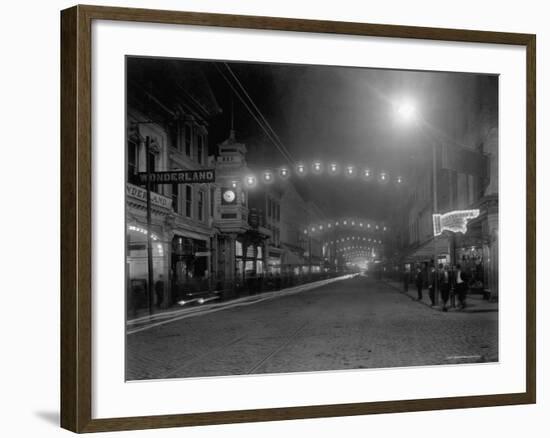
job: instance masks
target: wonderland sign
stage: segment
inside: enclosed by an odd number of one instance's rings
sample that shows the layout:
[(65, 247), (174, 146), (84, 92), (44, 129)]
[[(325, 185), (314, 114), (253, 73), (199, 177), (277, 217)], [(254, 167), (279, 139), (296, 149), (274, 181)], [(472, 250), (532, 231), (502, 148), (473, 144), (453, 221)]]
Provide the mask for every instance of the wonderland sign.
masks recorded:
[(433, 214), (433, 218), (434, 236), (439, 236), (445, 231), (465, 233), (467, 230), (467, 225), (470, 220), (478, 217), (480, 213), (479, 209), (472, 210), (461, 210), (453, 211), (443, 214)]
[(165, 171), (146, 173), (148, 172), (142, 172), (138, 173), (139, 183), (144, 184), (148, 182), (157, 184), (198, 183), (211, 183), (215, 182), (215, 169), (204, 169), (202, 170)]

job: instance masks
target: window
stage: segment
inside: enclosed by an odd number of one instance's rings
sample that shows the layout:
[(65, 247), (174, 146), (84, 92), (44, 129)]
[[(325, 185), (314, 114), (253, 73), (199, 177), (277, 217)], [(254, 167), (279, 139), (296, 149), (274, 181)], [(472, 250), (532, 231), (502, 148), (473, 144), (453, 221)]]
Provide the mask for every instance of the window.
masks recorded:
[(212, 187), (210, 190), (210, 216), (213, 217), (214, 217), (214, 208), (215, 202), (214, 204), (215, 196), (215, 188)]
[(128, 165), (127, 174), (127, 178), (129, 182), (132, 182), (134, 178), (138, 171), (138, 148), (136, 143), (132, 141), (128, 141), (128, 154), (127, 161)]
[(178, 126), (177, 122), (174, 122), (168, 125), (168, 133), (170, 141), (170, 146), (177, 149), (178, 147)]
[(185, 215), (190, 218), (192, 215), (192, 187), (188, 185), (186, 187), (186, 198), (185, 203), (186, 201), (185, 210)]
[(185, 148), (185, 154), (189, 157), (191, 157), (192, 151), (192, 130), (190, 125), (186, 123), (185, 128), (184, 136)]
[(200, 133), (197, 137), (197, 161), (199, 164), (203, 164), (203, 137)]
[(178, 199), (179, 201), (179, 188), (178, 184), (173, 184), (172, 187), (172, 196), (171, 194), (172, 202), (172, 206), (175, 213), (177, 213), (179, 210)]
[(197, 204), (198, 210), (198, 219), (199, 221), (203, 221), (204, 219), (204, 190), (203, 192), (202, 190), (198, 192), (198, 200)]

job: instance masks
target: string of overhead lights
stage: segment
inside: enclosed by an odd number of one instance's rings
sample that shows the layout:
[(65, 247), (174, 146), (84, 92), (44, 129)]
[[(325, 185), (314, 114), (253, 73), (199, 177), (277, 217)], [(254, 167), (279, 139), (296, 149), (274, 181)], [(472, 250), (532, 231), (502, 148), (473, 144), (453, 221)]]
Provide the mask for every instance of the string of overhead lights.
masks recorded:
[(358, 177), (367, 182), (375, 180), (382, 184), (386, 184), (393, 181), (397, 185), (401, 185), (404, 181), (403, 176), (397, 176), (392, 179), (387, 171), (382, 171), (376, 174), (370, 168), (351, 165), (342, 166), (337, 163), (331, 163), (326, 167), (319, 161), (315, 161), (309, 165), (301, 162), (294, 165), (293, 171), (290, 166), (281, 166), (275, 170), (267, 169), (261, 172), (260, 179), (254, 174), (249, 174), (245, 176), (243, 182), (245, 187), (252, 188), (256, 186), (259, 181), (268, 184), (275, 182), (277, 178), (284, 181), (291, 177), (293, 174), (302, 178), (306, 176), (310, 173), (314, 175), (321, 175), (326, 171), (330, 177), (334, 177), (343, 174), (346, 178), (351, 179)]
[(389, 230), (387, 226), (362, 219), (346, 218), (344, 219), (334, 220), (322, 223), (312, 224), (303, 230), (304, 234), (311, 234), (316, 233), (321, 234), (337, 228), (353, 228), (357, 230), (373, 232), (385, 232)]
[(345, 248), (336, 249), (336, 252), (339, 253), (345, 253), (351, 251), (357, 250), (366, 251), (370, 251), (374, 248), (368, 247), (370, 246), (353, 245), (352, 246), (344, 247)]
[(330, 245), (357, 242), (370, 242), (374, 244), (382, 244), (382, 240), (378, 239), (374, 239), (370, 237), (362, 236), (348, 236), (338, 239), (324, 242), (326, 243), (324, 244), (332, 244)]

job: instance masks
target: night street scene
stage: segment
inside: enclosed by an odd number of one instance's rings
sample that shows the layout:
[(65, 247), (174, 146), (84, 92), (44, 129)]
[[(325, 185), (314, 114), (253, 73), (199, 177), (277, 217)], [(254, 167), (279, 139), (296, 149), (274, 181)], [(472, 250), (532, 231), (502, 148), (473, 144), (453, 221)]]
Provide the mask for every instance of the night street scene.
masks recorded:
[(467, 364), (498, 362), (498, 309), (498, 76), (477, 73), (414, 71), (334, 66), (126, 57), (126, 381), (137, 380)]

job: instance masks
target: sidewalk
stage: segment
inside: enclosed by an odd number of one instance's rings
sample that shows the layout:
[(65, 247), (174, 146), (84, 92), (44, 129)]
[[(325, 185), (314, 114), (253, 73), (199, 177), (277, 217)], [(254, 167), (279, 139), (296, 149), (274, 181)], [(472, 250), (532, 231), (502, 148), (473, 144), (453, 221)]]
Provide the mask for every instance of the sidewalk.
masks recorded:
[[(479, 312), (498, 312), (498, 302), (490, 302), (478, 294), (468, 294), (466, 298), (466, 307), (461, 310), (456, 307), (451, 307), (450, 298), (447, 304), (448, 312), (478, 313)], [(418, 303), (442, 312), (441, 300), (441, 296), (438, 297), (438, 304), (432, 308), (430, 302), (428, 288), (423, 289), (423, 297), (421, 301), (417, 301), (417, 293), (416, 288), (413, 283), (409, 285), (408, 291), (405, 292), (403, 283), (389, 280), (381, 280), (401, 293)]]
[(197, 305), (192, 307), (178, 308), (173, 307), (161, 310), (151, 315), (146, 315), (126, 320), (127, 334), (135, 333), (145, 329), (164, 324), (172, 321), (222, 310), (234, 307), (243, 306), (257, 303), (263, 301), (312, 289), (335, 282), (351, 278), (355, 275), (351, 274), (299, 285), (284, 289), (246, 296), (221, 302), (219, 301)]

